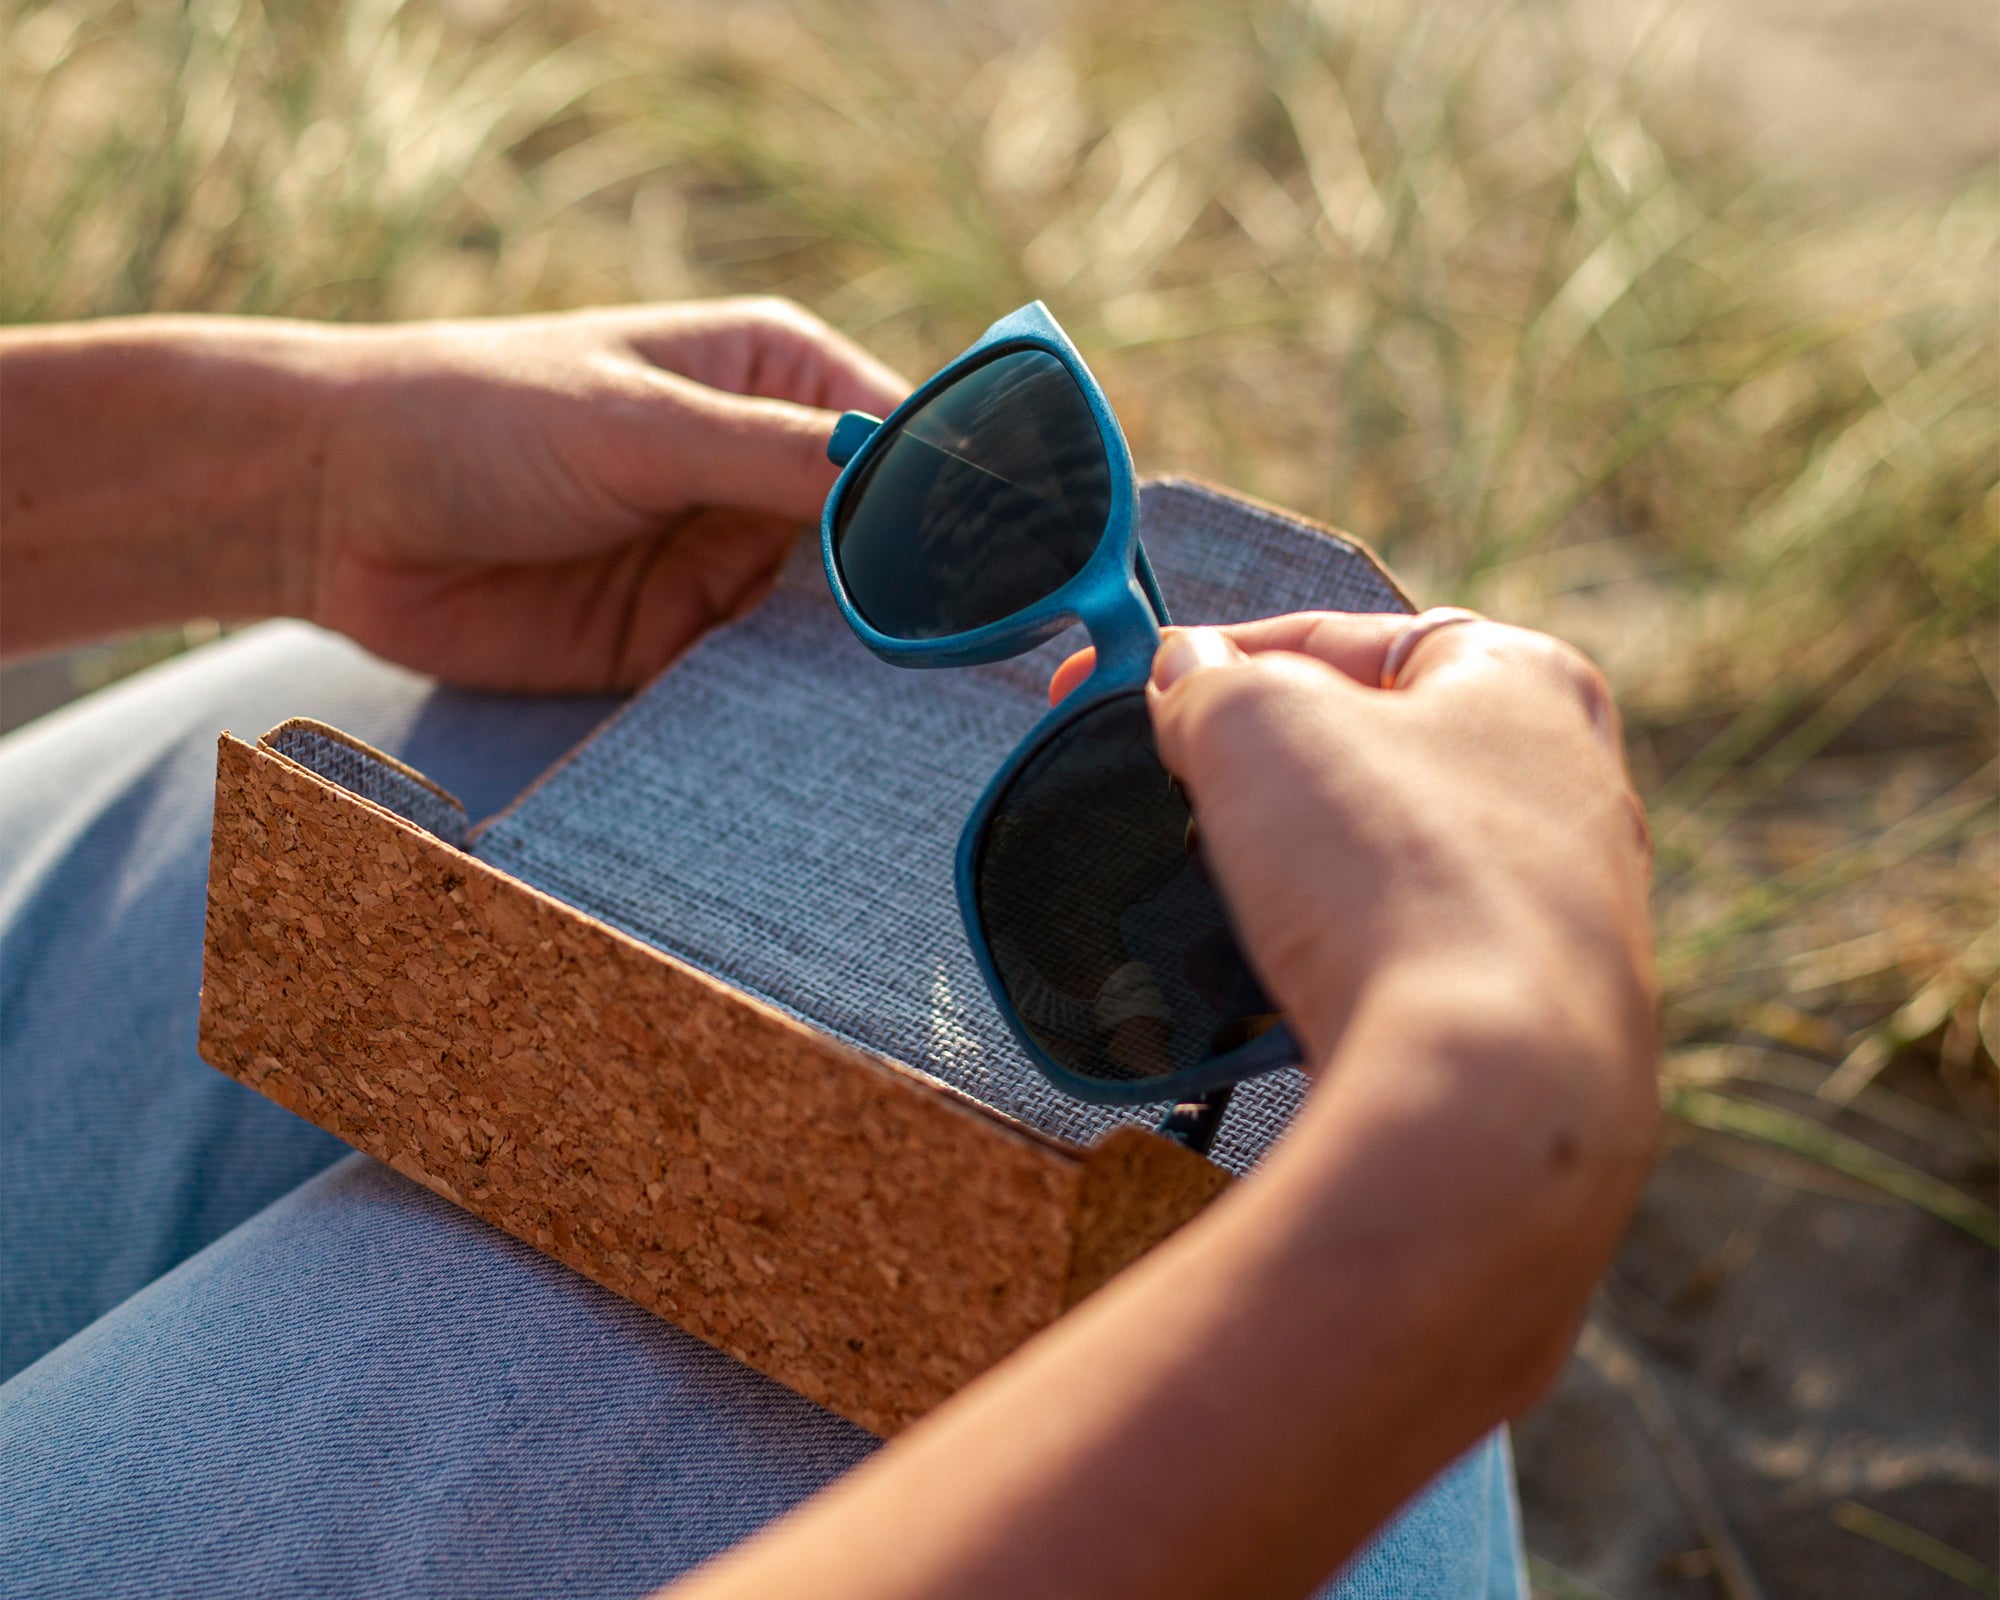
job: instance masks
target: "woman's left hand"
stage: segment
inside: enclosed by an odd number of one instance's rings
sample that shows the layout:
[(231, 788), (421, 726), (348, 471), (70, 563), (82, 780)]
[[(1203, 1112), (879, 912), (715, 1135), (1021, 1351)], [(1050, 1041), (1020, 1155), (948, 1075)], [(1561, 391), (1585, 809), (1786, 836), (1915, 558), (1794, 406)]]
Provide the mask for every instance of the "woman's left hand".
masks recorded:
[(768, 589), (799, 525), (814, 519), (836, 475), (824, 452), (839, 410), (889, 411), (908, 386), (844, 337), (789, 301), (751, 298), (470, 321), (351, 327), (258, 318), (155, 316), (0, 330), (0, 432), (7, 436), (7, 493), (0, 509), (0, 634), (9, 653), (29, 653), (193, 618), (304, 617), (346, 634), (386, 658), (456, 683), (495, 689), (577, 691), (632, 688), (659, 670), (708, 626), (741, 613)]
[(459, 683), (523, 691), (631, 688), (658, 671), (710, 625), (739, 615), (767, 593), (800, 525), (815, 519), (836, 474), (824, 451), (836, 414), (845, 408), (887, 413), (908, 388), (883, 366), (796, 304), (757, 298), (363, 330), (343, 353), (338, 420), (327, 436), (313, 547), (294, 568), (310, 585), (300, 612), (393, 660)]

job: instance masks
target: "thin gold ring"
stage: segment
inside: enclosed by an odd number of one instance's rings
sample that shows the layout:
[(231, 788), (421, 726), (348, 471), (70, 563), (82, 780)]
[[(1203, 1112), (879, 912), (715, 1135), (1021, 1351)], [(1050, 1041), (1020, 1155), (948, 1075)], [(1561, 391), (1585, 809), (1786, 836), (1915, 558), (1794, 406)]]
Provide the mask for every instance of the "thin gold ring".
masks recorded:
[(1412, 620), (1393, 640), (1384, 656), (1379, 678), (1379, 687), (1385, 690), (1394, 689), (1401, 674), (1419, 645), (1435, 632), (1453, 625), (1487, 620), (1477, 613), (1460, 607), (1439, 607), (1427, 610)]

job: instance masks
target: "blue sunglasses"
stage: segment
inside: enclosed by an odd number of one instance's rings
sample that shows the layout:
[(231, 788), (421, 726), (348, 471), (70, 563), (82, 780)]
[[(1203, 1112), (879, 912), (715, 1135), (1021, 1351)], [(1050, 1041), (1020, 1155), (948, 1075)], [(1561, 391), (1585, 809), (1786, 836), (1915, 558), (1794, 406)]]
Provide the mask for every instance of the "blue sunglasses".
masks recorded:
[(823, 511), (822, 544), (827, 577), (844, 618), (867, 647), (889, 663), (911, 667), (971, 666), (1024, 654), (1080, 621), (1097, 653), (1091, 676), (1032, 729), (995, 775), (968, 818), (957, 853), (956, 886), (971, 948), (1004, 1018), (1034, 1064), (1058, 1087), (1083, 1100), (1114, 1104), (1175, 1102), (1160, 1129), (1201, 1151), (1209, 1146), (1234, 1083), (1299, 1063), (1299, 1050), (1250, 970), (1200, 859), (1187, 800), (1158, 759), (1143, 691), (1168, 613), (1139, 537), (1134, 470), (1126, 440), (1099, 384), (1045, 306), (1037, 301), (997, 322), (969, 349), (925, 382), (885, 420), (850, 411), (838, 421), (827, 454), (842, 470)]

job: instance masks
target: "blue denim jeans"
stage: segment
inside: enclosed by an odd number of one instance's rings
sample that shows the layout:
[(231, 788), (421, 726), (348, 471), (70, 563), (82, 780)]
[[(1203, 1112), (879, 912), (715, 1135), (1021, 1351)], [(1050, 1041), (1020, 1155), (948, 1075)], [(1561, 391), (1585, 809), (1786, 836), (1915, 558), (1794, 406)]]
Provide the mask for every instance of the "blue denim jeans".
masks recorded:
[[(862, 1460), (876, 1441), (364, 1158), (200, 1063), (194, 1045), (215, 735), (225, 727), (250, 737), (290, 715), (319, 716), (402, 758), (462, 796), (474, 818), (499, 809), (607, 714), (606, 700), (485, 697), (437, 688), (311, 629), (287, 623), (257, 628), (134, 679), (0, 740), (0, 1402), (0, 1583), (10, 1595), (641, 1595), (749, 1534)], [(1338, 1579), (1341, 1597), (1524, 1595), (1505, 1443), (1496, 1435), (1439, 1478)]]

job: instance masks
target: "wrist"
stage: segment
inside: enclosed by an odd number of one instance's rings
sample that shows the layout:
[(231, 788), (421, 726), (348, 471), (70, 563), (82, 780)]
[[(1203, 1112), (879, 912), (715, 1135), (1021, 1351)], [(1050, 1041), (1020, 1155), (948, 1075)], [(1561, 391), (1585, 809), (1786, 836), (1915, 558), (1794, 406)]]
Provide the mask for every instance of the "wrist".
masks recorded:
[(1647, 966), (1635, 960), (1542, 960), (1530, 945), (1510, 951), (1440, 955), (1398, 962), (1373, 977), (1357, 998), (1350, 1020), (1317, 1071), (1327, 1086), (1366, 1101), (1407, 1136), (1450, 1138), (1484, 1159), (1520, 1162), (1520, 1177), (1539, 1183), (1551, 1149), (1567, 1154), (1554, 1168), (1589, 1175), (1599, 1163), (1618, 1172), (1650, 1157), (1658, 1110), (1655, 1002)]
[(1555, 1372), (1597, 1278), (1608, 1263), (1655, 1156), (1659, 1121), (1656, 1042), (1647, 984), (1494, 961), (1482, 970), (1459, 963), (1407, 964), (1371, 983), (1335, 1049), (1321, 1063), (1316, 1087), (1284, 1152), (1307, 1211), (1324, 1221), (1327, 1268), (1352, 1267), (1352, 1219), (1360, 1218), (1383, 1317), (1413, 1347), (1461, 1348), (1467, 1326), (1486, 1328), (1492, 1369), (1464, 1374), (1506, 1414), (1528, 1403)]
[(1513, 883), (1503, 872), (1462, 884), (1452, 897), (1426, 896), (1400, 915), (1384, 910), (1358, 932), (1315, 946), (1302, 943), (1288, 972), (1275, 972), (1272, 990), (1292, 1017), (1305, 1047), (1309, 1070), (1332, 1061), (1365, 1018), (1386, 1016), (1410, 1023), (1494, 1017), (1565, 1040), (1588, 1041), (1607, 1052), (1650, 1037), (1656, 1007), (1649, 926), (1642, 892), (1581, 860), (1570, 883), (1554, 892)]
[(246, 321), (235, 326), (236, 347), (219, 350), (220, 382), (238, 393), (245, 405), (246, 433), (258, 460), (239, 463), (242, 512), (222, 518), (240, 540), (240, 561), (256, 573), (255, 615), (315, 619), (327, 531), (336, 523), (356, 452), (347, 442), (368, 416), (368, 351), (373, 330), (287, 321)]

